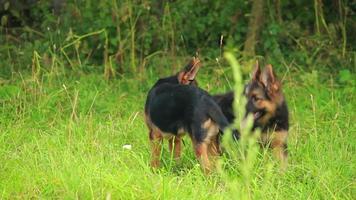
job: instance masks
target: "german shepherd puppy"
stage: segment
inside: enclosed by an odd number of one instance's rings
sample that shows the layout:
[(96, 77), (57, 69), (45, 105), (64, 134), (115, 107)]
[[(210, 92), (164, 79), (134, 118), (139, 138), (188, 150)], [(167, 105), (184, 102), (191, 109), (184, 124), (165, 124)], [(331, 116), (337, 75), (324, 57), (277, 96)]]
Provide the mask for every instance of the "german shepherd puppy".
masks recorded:
[[(288, 152), (287, 151), (287, 141), (289, 125), (288, 111), (287, 104), (283, 95), (281, 82), (277, 78), (273, 70), (271, 65), (267, 65), (262, 72), (257, 63), (250, 82), (245, 86), (244, 93), (247, 99), (246, 110), (246, 118), (248, 114), (252, 114), (253, 118), (253, 131), (257, 128), (261, 129), (261, 135), (260, 142), (262, 146), (266, 146), (271, 148), (278, 159), (280, 159), (282, 165), (282, 169), (286, 168)], [(221, 107), (222, 111), (230, 123), (232, 123), (234, 119), (233, 105), (234, 95), (233, 91), (220, 95), (216, 95), (213, 97), (220, 107)]]
[(211, 96), (205, 91), (193, 85), (193, 81), (198, 67), (197, 62), (193, 60), (183, 71), (174, 76), (158, 80), (148, 94), (145, 106), (145, 119), (149, 132), (149, 137), (152, 149), (152, 156), (151, 165), (158, 168), (160, 160), (161, 144), (164, 138), (169, 139), (169, 149), (173, 154), (175, 159), (179, 159), (181, 152), (181, 140), (183, 135), (187, 132), (191, 138), (195, 151), (195, 155), (199, 160), (204, 171), (207, 173), (211, 170), (211, 164), (209, 160), (209, 156), (217, 156), (220, 154), (219, 137), (219, 133), (226, 128), (229, 124), (226, 118), (219, 107)]

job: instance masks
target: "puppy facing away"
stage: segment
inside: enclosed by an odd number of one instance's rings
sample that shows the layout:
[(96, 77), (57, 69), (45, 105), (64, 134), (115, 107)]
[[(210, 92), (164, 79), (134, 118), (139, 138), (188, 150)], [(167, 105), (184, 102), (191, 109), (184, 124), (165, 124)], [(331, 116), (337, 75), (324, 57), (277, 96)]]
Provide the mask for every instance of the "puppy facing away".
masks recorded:
[[(190, 63), (182, 73), (178, 73), (178, 75), (158, 80), (149, 92), (147, 98), (145, 106), (145, 119), (149, 132), (149, 137), (151, 144), (152, 157), (151, 164), (154, 167), (158, 167), (160, 162), (161, 146), (163, 138), (167, 138), (169, 142), (169, 149), (173, 154), (175, 159), (179, 158), (181, 154), (181, 140), (186, 132), (190, 136), (196, 156), (199, 161), (204, 172), (208, 173), (212, 170), (212, 165), (209, 157), (214, 157), (220, 155), (220, 151), (219, 137), (221, 132), (229, 125), (228, 121), (215, 101), (207, 92), (197, 87), (192, 84), (196, 74), (196, 70), (192, 70), (192, 66), (198, 66)], [(180, 77), (186, 77), (182, 82)], [(195, 73), (185, 73), (194, 71)]]
[[(289, 120), (287, 104), (283, 95), (281, 82), (277, 78), (271, 65), (266, 66), (262, 72), (257, 63), (250, 82), (245, 86), (244, 93), (247, 99), (246, 110), (246, 114), (252, 114), (253, 118), (253, 131), (258, 127), (261, 131), (260, 145), (270, 147), (276, 156), (281, 162), (282, 169), (286, 168), (288, 155), (287, 148), (287, 143), (289, 124)], [(221, 108), (222, 111), (230, 123), (232, 123), (234, 119), (233, 104), (234, 96), (234, 92), (226, 92), (228, 93), (213, 96), (214, 99)]]

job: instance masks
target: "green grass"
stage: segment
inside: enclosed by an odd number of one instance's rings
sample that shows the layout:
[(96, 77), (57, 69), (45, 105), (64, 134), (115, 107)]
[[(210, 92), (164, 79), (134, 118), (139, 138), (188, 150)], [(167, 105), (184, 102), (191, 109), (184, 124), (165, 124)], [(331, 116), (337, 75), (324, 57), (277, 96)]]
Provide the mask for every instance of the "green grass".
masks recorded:
[[(355, 87), (338, 84), (335, 77), (322, 79), (314, 74), (300, 71), (296, 72), (286, 66), (281, 70), (284, 81), (284, 89), (289, 105), (291, 120), (289, 143), (289, 167), (285, 174), (280, 173), (270, 157), (270, 153), (259, 149), (256, 161), (247, 176), (241, 174), (242, 165), (240, 161), (225, 158), (224, 173), (217, 173), (207, 177), (203, 175), (192, 152), (190, 141), (186, 137), (182, 161), (178, 164), (172, 161), (165, 145), (161, 168), (154, 173), (149, 166), (150, 156), (147, 130), (143, 120), (143, 107), (147, 91), (158, 77), (168, 73), (151, 73), (143, 80), (128, 78), (116, 79), (106, 83), (102, 75), (60, 76), (44, 76), (43, 80), (38, 82), (33, 81), (30, 76), (19, 76), (0, 87), (0, 199), (28, 199), (33, 198), (50, 199), (54, 198), (65, 199), (102, 199), (106, 198), (119, 199), (238, 199), (242, 198), (257, 199), (354, 199), (356, 195), (355, 178), (356, 129), (355, 124)], [(221, 75), (221, 71), (202, 68), (199, 74), (200, 86), (213, 93), (223, 92), (229, 89), (227, 80)], [(132, 150), (122, 149), (124, 144), (132, 144)], [(327, 74), (321, 77), (331, 77)]]

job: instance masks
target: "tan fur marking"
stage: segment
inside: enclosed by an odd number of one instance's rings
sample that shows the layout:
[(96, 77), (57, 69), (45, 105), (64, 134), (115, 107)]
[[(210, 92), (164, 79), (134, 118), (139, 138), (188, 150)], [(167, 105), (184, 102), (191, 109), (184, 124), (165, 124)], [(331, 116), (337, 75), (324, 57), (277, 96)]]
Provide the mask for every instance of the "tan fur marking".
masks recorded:
[(216, 134), (217, 136), (219, 132), (219, 128), (218, 125), (209, 118), (209, 119), (204, 122), (202, 126), (203, 129), (206, 130), (207, 135), (205, 139), (205, 142), (208, 144), (210, 144), (212, 138), (216, 136)]
[(215, 136), (217, 137), (212, 138), (212, 140), (208, 147), (209, 156), (209, 160), (210, 159), (212, 163), (212, 167), (215, 168), (216, 168), (217, 164), (217, 161), (219, 157), (221, 154), (221, 150), (220, 146), (218, 142), (218, 136)]
[[(213, 169), (211, 168), (215, 168), (217, 158), (221, 153), (221, 149), (218, 142), (219, 126), (214, 122), (210, 119), (208, 119), (202, 124), (202, 128), (205, 130), (207, 135), (203, 143), (203, 148), (207, 147), (207, 153), (208, 157), (206, 159), (208, 160), (203, 159), (201, 163), (206, 165), (207, 166), (202, 166), (206, 173), (207, 173)], [(213, 164), (211, 164), (209, 160), (211, 160)]]
[(261, 135), (261, 141), (264, 145), (277, 146), (282, 144), (286, 144), (287, 143), (288, 133), (287, 131), (272, 131), (270, 132), (263, 132)]
[(210, 127), (212, 123), (212, 121), (209, 117), (209, 119), (205, 121), (202, 125), (202, 128), (206, 129)]
[(180, 72), (178, 75), (178, 81), (179, 83), (184, 85), (189, 83), (186, 76), (185, 77), (185, 72)]
[(196, 144), (195, 147), (195, 153), (197, 158), (200, 162), (202, 168), (204, 172), (204, 173), (209, 174), (211, 171), (211, 166), (208, 155), (208, 145), (206, 143), (202, 143), (200, 144)]
[(160, 163), (160, 156), (161, 152), (162, 138), (163, 140), (162, 133), (158, 130), (160, 129), (153, 128), (150, 133), (151, 151), (152, 155), (151, 153), (152, 158), (151, 161), (151, 166), (156, 168), (159, 167)]
[(260, 123), (265, 125), (275, 114), (276, 108), (277, 105), (271, 102), (265, 100), (261, 100), (261, 102), (259, 104), (258, 108), (262, 109), (266, 109), (267, 111), (267, 113), (258, 120)]
[(275, 131), (267, 133), (262, 133), (261, 136), (261, 141), (264, 146), (269, 146), (272, 150), (275, 157), (281, 162), (281, 166), (282, 170), (285, 170), (287, 166), (287, 159), (288, 157), (286, 147), (288, 136), (288, 132), (286, 131)]
[(212, 139), (209, 145), (209, 154), (213, 156), (219, 156), (221, 152), (221, 151), (218, 141), (218, 136), (217, 136), (213, 138)]
[(181, 137), (177, 136), (179, 137), (174, 137), (170, 139), (169, 140), (169, 148), (170, 152), (173, 152), (174, 159), (177, 161), (180, 159), (181, 151)]

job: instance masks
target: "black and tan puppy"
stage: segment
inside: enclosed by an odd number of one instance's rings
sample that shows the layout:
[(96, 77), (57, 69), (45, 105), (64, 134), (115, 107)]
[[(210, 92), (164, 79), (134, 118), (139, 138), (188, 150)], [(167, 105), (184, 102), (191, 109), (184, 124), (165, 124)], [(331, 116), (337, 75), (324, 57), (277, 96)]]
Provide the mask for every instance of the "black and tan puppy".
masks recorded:
[[(281, 82), (277, 78), (273, 70), (271, 65), (267, 65), (262, 72), (260, 68), (257, 64), (250, 82), (245, 86), (244, 93), (247, 99), (246, 110), (246, 114), (252, 114), (253, 118), (253, 129), (259, 128), (261, 131), (261, 140), (260, 138), (261, 145), (271, 147), (277, 158), (281, 160), (282, 164), (282, 168), (285, 168), (287, 163), (287, 141), (289, 125), (289, 121), (287, 104), (283, 95)], [(234, 119), (233, 106), (234, 94), (232, 91), (224, 94), (214, 96), (215, 101), (218, 103), (227, 118), (231, 124)]]
[[(184, 70), (177, 75), (159, 80), (149, 92), (147, 98), (145, 106), (145, 117), (149, 132), (149, 137), (152, 147), (152, 159), (151, 164), (154, 168), (159, 166), (161, 150), (161, 145), (163, 138), (169, 139), (169, 148), (177, 160), (180, 156), (181, 152), (181, 139), (184, 134), (188, 133), (192, 141), (196, 156), (199, 160), (204, 171), (209, 172), (212, 168), (210, 161), (209, 156), (216, 156), (220, 154), (219, 139), (219, 133), (227, 127), (229, 123), (223, 114), (220, 108), (209, 94), (205, 91), (193, 85), (192, 84), (198, 67), (197, 62), (193, 60), (191, 64), (187, 66)], [(185, 82), (181, 81), (180, 77), (186, 77)], [(194, 71), (194, 73), (189, 72)]]

